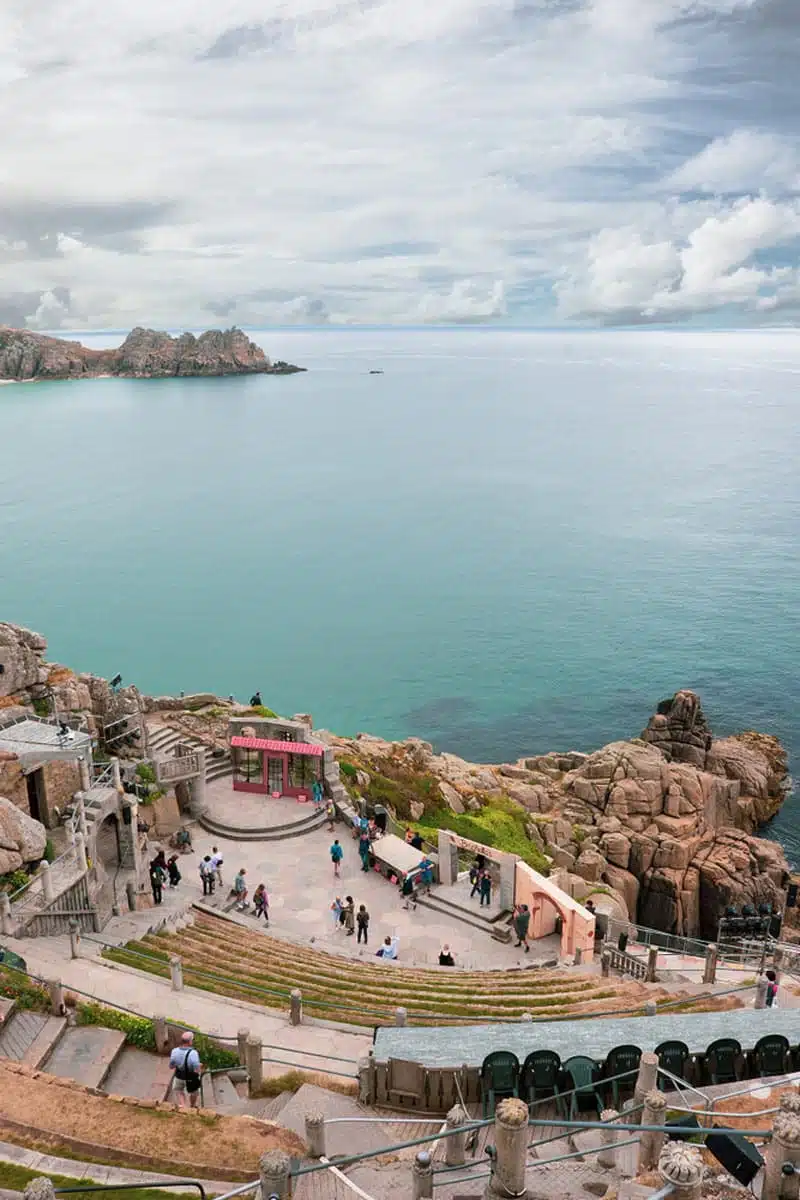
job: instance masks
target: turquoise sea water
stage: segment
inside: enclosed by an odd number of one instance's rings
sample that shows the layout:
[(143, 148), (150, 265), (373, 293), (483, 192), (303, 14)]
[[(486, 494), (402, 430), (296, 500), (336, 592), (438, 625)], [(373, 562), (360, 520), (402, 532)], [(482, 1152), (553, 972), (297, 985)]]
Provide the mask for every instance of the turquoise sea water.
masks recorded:
[[(0, 387), (0, 617), (34, 627), (49, 637), (52, 658), (159, 692), (213, 690), (245, 699), (259, 687), (266, 703), (283, 712), (311, 711), (318, 726), (399, 736), (415, 733), (473, 759), (502, 760), (554, 748), (589, 748), (640, 731), (658, 700), (684, 685), (698, 689), (715, 731), (752, 727), (777, 732), (799, 757), (800, 563), (800, 336), (790, 333), (542, 333), (473, 331), (327, 331), (254, 334), (269, 353), (308, 366), (308, 374), (282, 378), (69, 382)], [(800, 862), (800, 836), (791, 800), (772, 831)]]

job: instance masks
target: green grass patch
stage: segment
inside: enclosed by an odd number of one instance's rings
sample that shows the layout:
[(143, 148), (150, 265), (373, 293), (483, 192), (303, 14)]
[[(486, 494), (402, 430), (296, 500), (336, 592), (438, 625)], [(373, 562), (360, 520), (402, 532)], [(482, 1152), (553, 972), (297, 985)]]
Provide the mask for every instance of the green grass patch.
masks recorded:
[[(81, 1002), (76, 1007), (77, 1025), (94, 1025), (117, 1030), (125, 1034), (126, 1044), (151, 1052), (156, 1053), (154, 1024), (152, 1020), (116, 1010), (94, 1002), (87, 1003)], [(199, 1031), (195, 1031), (194, 1046), (207, 1070), (218, 1070), (239, 1065), (238, 1053), (223, 1047)], [(194, 1027), (178, 1022), (171, 1022), (189, 1030)]]
[[(34, 1171), (16, 1164), (0, 1162), (0, 1188), (11, 1191), (23, 1192), (26, 1185), (32, 1180), (43, 1176), (52, 1180), (56, 1188), (74, 1187), (85, 1181), (78, 1178)], [(111, 1193), (123, 1200), (163, 1200), (167, 1197), (174, 1197), (174, 1200), (199, 1200), (197, 1191), (183, 1192), (175, 1190), (163, 1191), (156, 1189), (141, 1188)], [(98, 1192), (76, 1192), (71, 1194), (75, 1200), (97, 1200)]]
[(16, 1000), (17, 1008), (45, 1012), (50, 1011), (50, 999), (46, 990), (33, 982), (24, 973), (5, 967), (0, 967), (0, 995)]
[(421, 821), (414, 824), (422, 834), (435, 840), (436, 831), (441, 828), (452, 831), (462, 836), (496, 849), (518, 855), (525, 862), (543, 875), (549, 874), (550, 863), (541, 850), (528, 838), (524, 827), (531, 816), (523, 806), (505, 796), (499, 796), (485, 803), (479, 812), (456, 814), (447, 809), (439, 808), (431, 812), (427, 811)]
[(265, 719), (278, 719), (278, 714), (269, 708), (263, 705), (247, 708), (241, 715), (246, 716), (256, 716)]

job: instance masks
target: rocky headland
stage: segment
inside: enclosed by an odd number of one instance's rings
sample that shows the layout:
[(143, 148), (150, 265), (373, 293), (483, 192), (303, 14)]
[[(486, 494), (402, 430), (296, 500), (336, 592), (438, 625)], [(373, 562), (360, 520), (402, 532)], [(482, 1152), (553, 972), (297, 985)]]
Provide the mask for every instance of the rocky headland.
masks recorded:
[[(445, 825), (470, 838), (519, 853), (581, 901), (591, 895), (600, 910), (667, 932), (715, 938), (718, 919), (728, 905), (769, 903), (783, 908), (790, 869), (780, 844), (753, 834), (779, 810), (790, 786), (785, 751), (776, 737), (752, 731), (714, 739), (696, 693), (683, 689), (660, 704), (639, 736), (608, 744), (590, 754), (570, 751), (523, 757), (512, 763), (480, 764), (443, 752), (416, 738), (396, 743), (363, 733), (348, 739), (323, 730), (315, 734), (334, 748), (343, 784), (352, 796), (387, 805), (402, 820), (414, 822), (426, 832)], [(16, 625), (0, 624), (0, 719), (28, 710), (46, 695), (54, 698), (59, 712), (82, 716), (93, 733), (123, 715), (156, 712), (179, 729), (202, 740), (212, 749), (225, 750), (228, 715), (243, 708), (210, 694), (183, 698), (142, 696), (135, 687), (112, 689), (106, 680), (47, 662), (45, 638)], [(4, 786), (4, 764), (0, 762), (0, 796), (11, 794)], [(134, 756), (142, 752), (134, 740), (128, 752)]]
[(262, 350), (238, 328), (206, 331), (197, 337), (189, 332), (176, 337), (151, 329), (135, 328), (118, 348), (103, 350), (92, 350), (77, 342), (48, 336), (28, 330), (0, 326), (0, 381), (54, 380), (111, 376), (127, 378), (156, 378), (264, 374), (292, 374), (306, 369), (280, 361), (272, 362)]

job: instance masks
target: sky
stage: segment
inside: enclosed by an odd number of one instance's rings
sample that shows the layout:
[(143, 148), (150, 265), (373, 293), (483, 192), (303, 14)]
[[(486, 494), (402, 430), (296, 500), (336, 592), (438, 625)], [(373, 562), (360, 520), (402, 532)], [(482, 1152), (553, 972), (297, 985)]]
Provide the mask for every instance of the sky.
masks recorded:
[(800, 89), (797, 85), (800, 0), (270, 0), (69, 0), (3, 0), (0, 20), (0, 323), (43, 329), (353, 324), (690, 325), (793, 325), (800, 314)]

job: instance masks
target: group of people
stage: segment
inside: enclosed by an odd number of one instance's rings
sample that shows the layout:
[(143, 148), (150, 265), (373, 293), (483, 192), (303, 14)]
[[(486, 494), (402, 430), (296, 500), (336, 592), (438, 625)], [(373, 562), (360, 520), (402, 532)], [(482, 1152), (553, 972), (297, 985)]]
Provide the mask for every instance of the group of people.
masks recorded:
[(469, 878), (472, 885), (470, 899), (479, 894), (480, 899), (480, 906), (490, 906), (492, 890), (492, 877), (483, 854), (478, 854), (470, 867)]
[[(237, 911), (244, 912), (249, 910), (252, 902), (253, 914), (258, 918), (264, 916), (266, 925), (269, 925), (269, 898), (266, 886), (263, 882), (256, 887), (251, 903), (247, 883), (247, 868), (241, 867), (235, 876), (229, 895)], [(204, 896), (210, 896), (214, 894), (216, 886), (223, 886), (222, 874), (223, 858), (217, 847), (213, 845), (211, 854), (205, 854), (199, 864), (199, 872)]]
[(160, 905), (163, 900), (163, 887), (167, 880), (171, 888), (177, 887), (182, 877), (177, 864), (177, 856), (173, 855), (167, 860), (164, 849), (159, 849), (149, 865), (149, 876), (154, 905)]
[(357, 931), (357, 943), (368, 944), (368, 934), (370, 919), (370, 915), (364, 904), (360, 904), (356, 912), (354, 898), (348, 894), (343, 901), (338, 894), (330, 906), (335, 932), (343, 928), (347, 936), (352, 936)]

